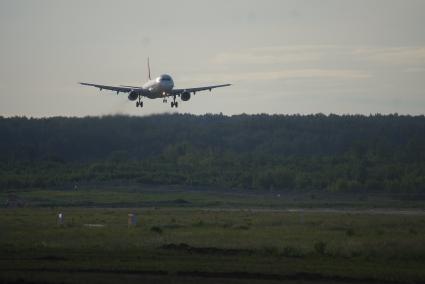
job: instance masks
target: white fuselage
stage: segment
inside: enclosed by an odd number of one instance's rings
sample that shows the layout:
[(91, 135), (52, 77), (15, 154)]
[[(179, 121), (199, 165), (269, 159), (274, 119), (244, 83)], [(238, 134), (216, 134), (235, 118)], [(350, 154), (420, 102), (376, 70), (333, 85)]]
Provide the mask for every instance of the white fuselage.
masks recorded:
[(166, 75), (168, 74), (164, 74), (152, 80), (150, 80), (143, 85), (142, 88), (149, 92), (145, 95), (149, 98), (153, 99), (158, 98), (165, 97), (170, 94), (174, 86), (174, 83), (171, 77), (172, 76)]

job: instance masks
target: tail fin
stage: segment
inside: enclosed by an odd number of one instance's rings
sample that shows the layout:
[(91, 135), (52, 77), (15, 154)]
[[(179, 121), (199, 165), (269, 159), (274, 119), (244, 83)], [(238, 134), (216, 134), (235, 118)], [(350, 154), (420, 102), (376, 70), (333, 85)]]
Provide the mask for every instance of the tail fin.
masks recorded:
[(151, 73), (150, 69), (149, 56), (147, 59), (148, 74), (148, 79), (151, 80)]

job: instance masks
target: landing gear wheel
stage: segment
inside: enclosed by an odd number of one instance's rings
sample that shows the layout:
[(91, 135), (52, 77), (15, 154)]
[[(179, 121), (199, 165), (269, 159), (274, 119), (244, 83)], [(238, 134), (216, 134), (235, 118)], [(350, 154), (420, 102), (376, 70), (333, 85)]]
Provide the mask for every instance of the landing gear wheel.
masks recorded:
[(141, 108), (143, 107), (143, 103), (142, 100), (139, 104)]
[(176, 95), (174, 95), (173, 98), (173, 102), (171, 102), (171, 106), (172, 108), (175, 107), (177, 108), (178, 107), (178, 103), (176, 101)]
[(136, 102), (136, 107), (139, 107), (139, 102)]

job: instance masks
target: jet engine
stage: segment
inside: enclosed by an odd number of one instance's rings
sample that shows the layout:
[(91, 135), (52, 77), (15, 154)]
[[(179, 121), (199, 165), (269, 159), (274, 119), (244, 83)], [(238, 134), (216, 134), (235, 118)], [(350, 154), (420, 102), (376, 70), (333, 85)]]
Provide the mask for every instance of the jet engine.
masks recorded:
[(128, 96), (128, 99), (132, 101), (136, 100), (137, 99), (139, 95), (138, 92), (134, 91), (131, 91)]
[(183, 101), (187, 101), (189, 100), (191, 95), (190, 96), (190, 92), (184, 92), (181, 94), (181, 98)]

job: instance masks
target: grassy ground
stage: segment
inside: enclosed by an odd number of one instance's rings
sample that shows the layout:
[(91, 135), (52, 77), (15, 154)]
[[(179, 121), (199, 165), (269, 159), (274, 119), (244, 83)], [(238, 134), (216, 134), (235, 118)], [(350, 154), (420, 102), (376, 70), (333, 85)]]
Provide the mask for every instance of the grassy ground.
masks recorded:
[[(329, 213), (240, 210), (227, 211), (190, 208), (95, 208), (73, 207), (40, 207), (34, 208), (0, 209), (0, 281), (9, 282), (19, 281), (81, 283), (113, 283), (118, 282), (131, 283), (140, 281), (158, 283), (255, 283), (285, 281), (289, 283), (332, 282), (340, 283), (356, 281), (369, 282), (392, 281), (406, 283), (425, 281), (425, 216), (421, 214), (401, 215), (328, 212)], [(129, 228), (127, 222), (127, 213), (136, 213), (139, 224)], [(58, 212), (64, 212), (65, 225), (58, 225), (56, 218)], [(88, 224), (104, 225), (94, 227)]]
[(131, 185), (117, 185), (99, 184), (79, 186), (77, 191), (71, 186), (54, 189), (34, 189), (0, 191), (0, 207), (4, 205), (12, 193), (26, 206), (37, 207), (67, 207), (71, 206), (86, 207), (94, 206), (99, 207), (153, 207), (216, 208), (273, 208), (277, 209), (292, 208), (355, 208), (359, 209), (380, 208), (413, 208), (420, 209), (424, 207), (424, 197), (419, 198), (416, 196), (400, 198), (386, 194), (346, 193), (320, 192), (291, 192), (269, 191), (237, 190), (233, 189), (223, 190), (200, 188), (173, 187), (169, 186), (164, 187), (142, 186), (135, 184)]

